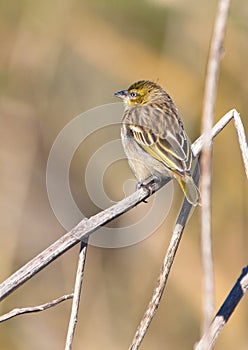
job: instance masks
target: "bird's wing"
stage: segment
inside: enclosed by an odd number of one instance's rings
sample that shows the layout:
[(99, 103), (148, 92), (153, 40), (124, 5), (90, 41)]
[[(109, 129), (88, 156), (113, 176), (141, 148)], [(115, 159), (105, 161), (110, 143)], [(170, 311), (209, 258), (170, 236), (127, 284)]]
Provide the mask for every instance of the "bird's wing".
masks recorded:
[[(131, 123), (128, 123), (128, 127), (134, 139), (140, 146), (144, 150), (153, 157), (163, 163), (172, 170), (180, 174), (184, 174), (189, 173), (191, 167), (192, 155), (189, 141), (182, 124), (181, 120), (174, 114), (169, 114), (166, 110), (150, 108), (149, 110), (144, 108), (139, 110), (139, 123), (136, 124), (137, 118), (134, 118)], [(144, 113), (142, 119), (142, 114), (140, 117), (140, 113)]]

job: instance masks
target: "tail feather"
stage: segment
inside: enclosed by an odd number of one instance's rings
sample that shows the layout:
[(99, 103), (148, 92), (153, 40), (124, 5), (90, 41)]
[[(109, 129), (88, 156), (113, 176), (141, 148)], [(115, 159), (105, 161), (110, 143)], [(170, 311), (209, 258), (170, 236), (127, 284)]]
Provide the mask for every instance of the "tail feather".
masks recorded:
[(200, 195), (199, 194), (199, 190), (194, 181), (192, 177), (188, 175), (187, 175), (183, 177), (176, 176), (178, 177), (176, 177), (179, 184), (189, 203), (195, 206), (199, 204)]

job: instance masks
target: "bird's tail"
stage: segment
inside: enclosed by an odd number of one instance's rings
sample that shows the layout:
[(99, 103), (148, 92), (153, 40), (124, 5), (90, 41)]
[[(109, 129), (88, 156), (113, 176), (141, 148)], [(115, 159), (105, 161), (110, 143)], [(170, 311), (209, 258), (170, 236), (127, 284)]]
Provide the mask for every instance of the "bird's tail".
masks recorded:
[(195, 183), (193, 179), (190, 175), (180, 176), (180, 178), (178, 174), (178, 176), (176, 176), (178, 182), (182, 190), (185, 195), (188, 202), (194, 206), (198, 205), (200, 200), (200, 193), (198, 188)]

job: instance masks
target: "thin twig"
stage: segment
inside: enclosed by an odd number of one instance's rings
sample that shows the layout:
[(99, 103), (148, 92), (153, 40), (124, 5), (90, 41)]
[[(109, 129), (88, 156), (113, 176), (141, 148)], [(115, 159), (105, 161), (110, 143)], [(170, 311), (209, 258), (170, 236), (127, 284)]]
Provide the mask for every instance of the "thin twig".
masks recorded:
[[(149, 195), (148, 191), (142, 187), (134, 193), (120, 202), (88, 219), (83, 220), (69, 232), (64, 235), (59, 239), (18, 270), (7, 279), (0, 284), (0, 300), (2, 300), (11, 293), (57, 258), (78, 243), (83, 239), (85, 240), (89, 235), (105, 224), (129, 210), (148, 197)], [(233, 117), (235, 115), (239, 117), (238, 113), (236, 111), (232, 110), (225, 115), (215, 126), (212, 131), (212, 137), (215, 137)], [(202, 147), (203, 139), (202, 136), (192, 144), (192, 150), (195, 155), (199, 154)], [(247, 159), (248, 155), (247, 144), (245, 143), (243, 147), (244, 152), (243, 159)], [(157, 190), (165, 184), (154, 184), (154, 191)], [(243, 139), (245, 140), (245, 135), (243, 135)]]
[(233, 112), (233, 114), (235, 127), (238, 137), (240, 147), (246, 174), (246, 175), (248, 179), (248, 147), (246, 139), (244, 127), (242, 123), (242, 121), (239, 114), (235, 109)]
[[(244, 127), (240, 116), (238, 112), (234, 109), (226, 113), (214, 126), (211, 131), (211, 139), (213, 139), (217, 134), (221, 132), (228, 123), (233, 119), (234, 119), (234, 123), (238, 138), (240, 148), (243, 162), (247, 178), (248, 178), (248, 148)], [(201, 135), (191, 146), (193, 154), (196, 156), (200, 153), (202, 147), (203, 141), (203, 136), (205, 135)]]
[(68, 328), (65, 350), (71, 350), (76, 326), (77, 322), (79, 306), (81, 293), (83, 279), (84, 269), (88, 244), (87, 242), (81, 242), (80, 249), (78, 264), (74, 290), (74, 295), (72, 305), (70, 320)]
[(73, 294), (67, 294), (69, 295), (65, 295), (41, 305), (33, 307), (17, 308), (16, 308), (5, 314), (0, 316), (0, 323), (12, 318), (16, 316), (28, 313), (31, 313), (43, 311), (47, 309), (55, 306), (62, 302), (73, 298)]
[(211, 168), (212, 154), (211, 131), (213, 124), (213, 117), (217, 91), (217, 84), (219, 75), (220, 63), (221, 58), (226, 24), (230, 2), (230, 0), (220, 0), (219, 3), (211, 42), (210, 53), (207, 71), (203, 109), (202, 130), (202, 134), (204, 134), (201, 161), (201, 239), (202, 258), (203, 270), (203, 331), (205, 331), (208, 327), (213, 314), (214, 306), (214, 289), (213, 266), (211, 232)]
[(173, 232), (169, 246), (166, 253), (160, 273), (157, 282), (156, 286), (154, 289), (153, 294), (148, 306), (138, 327), (132, 342), (128, 350), (136, 350), (138, 349), (157, 310), (169, 275), (171, 267), (173, 263), (184, 229), (189, 215), (192, 207), (192, 206), (185, 198), (181, 209), (175, 226)]
[(201, 349), (211, 350), (214, 345), (223, 328), (226, 324), (240, 301), (248, 289), (248, 266), (243, 269), (243, 270), (240, 276), (219, 310), (216, 315), (210, 326), (201, 339), (196, 345), (194, 349), (197, 350), (203, 350)]

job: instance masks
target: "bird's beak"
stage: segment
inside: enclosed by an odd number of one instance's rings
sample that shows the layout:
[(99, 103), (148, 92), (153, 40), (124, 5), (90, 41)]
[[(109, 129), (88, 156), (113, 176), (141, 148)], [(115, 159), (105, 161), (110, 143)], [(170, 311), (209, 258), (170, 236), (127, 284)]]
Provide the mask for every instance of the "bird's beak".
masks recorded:
[(125, 100), (126, 99), (128, 95), (128, 91), (127, 90), (124, 90), (117, 92), (113, 95), (123, 100)]

